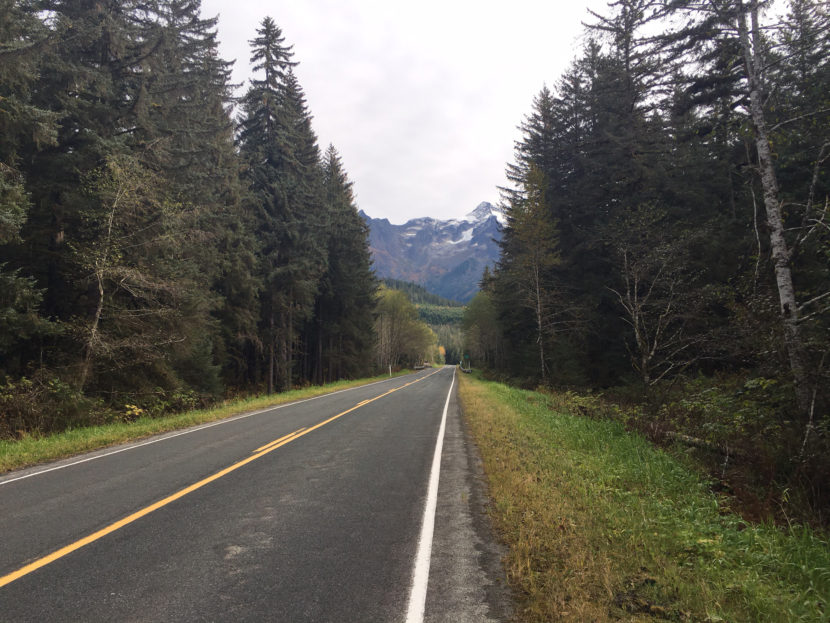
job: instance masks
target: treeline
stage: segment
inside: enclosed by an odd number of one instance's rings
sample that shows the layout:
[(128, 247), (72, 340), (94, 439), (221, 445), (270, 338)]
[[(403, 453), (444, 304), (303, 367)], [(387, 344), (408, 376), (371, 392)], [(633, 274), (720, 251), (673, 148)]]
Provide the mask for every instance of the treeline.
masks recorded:
[[(502, 191), (507, 221), (496, 271), (484, 277), (483, 290), (469, 305), (465, 323), (469, 350), (479, 362), (525, 383), (591, 388), (638, 384), (653, 399), (649, 413), (652, 429), (685, 421), (701, 438), (717, 429), (717, 443), (736, 439), (757, 455), (768, 455), (770, 481), (784, 474), (807, 479), (814, 503), (828, 505), (830, 474), (827, 452), (830, 399), (830, 206), (830, 19), (826, 2), (791, 0), (780, 17), (759, 0), (680, 1), (614, 0), (605, 14), (591, 14), (586, 48), (551, 89), (543, 88), (534, 100), (506, 173), (512, 185)], [(711, 392), (674, 401), (666, 391), (702, 374)], [(667, 424), (683, 403), (684, 415)]]
[(465, 308), (464, 304), (433, 294), (420, 285), (410, 282), (388, 278), (384, 278), (382, 282), (387, 288), (403, 292), (407, 298), (415, 307), (419, 320), (427, 325), (434, 335), (438, 345), (439, 352), (438, 356), (432, 356), (432, 361), (450, 364), (456, 364), (461, 361), (463, 353), (463, 335), (461, 329), (461, 324)]
[(378, 292), (375, 322), (375, 331), (377, 338), (375, 353), (377, 369), (393, 369), (418, 366), (424, 363), (443, 363), (443, 354), (438, 345), (436, 334), (428, 324), (419, 318), (419, 310), (410, 299), (407, 292), (382, 286)]
[(441, 306), (425, 304), (416, 305), (420, 319), (428, 325), (436, 335), (438, 343), (443, 350), (443, 363), (452, 365), (461, 362), (463, 353), (463, 335), (461, 327), (465, 308), (456, 306)]
[(128, 404), (149, 413), (184, 407), (230, 392), (272, 391), (366, 373), (373, 364), (376, 281), (370, 266), (366, 227), (356, 210), (351, 184), (334, 147), (321, 155), (302, 88), (295, 76), (293, 54), (273, 20), (264, 18), (250, 43), (254, 78), (238, 103), (233, 97), (229, 63), (218, 55), (216, 20), (201, 18), (199, 0), (108, 1), (17, 0), (0, 2), (0, 436), (55, 429), (123, 415)]
[(421, 305), (421, 304), (442, 307), (453, 307), (462, 308), (465, 304), (445, 298), (428, 291), (421, 285), (411, 282), (388, 278), (383, 278), (382, 283), (388, 288), (405, 292), (410, 301), (414, 304)]

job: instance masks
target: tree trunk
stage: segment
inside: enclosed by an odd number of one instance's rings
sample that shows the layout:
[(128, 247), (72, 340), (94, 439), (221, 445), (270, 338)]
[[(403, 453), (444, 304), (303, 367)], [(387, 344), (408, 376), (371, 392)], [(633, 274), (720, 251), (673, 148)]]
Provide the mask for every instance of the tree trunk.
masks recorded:
[[(317, 361), (315, 375), (317, 385), (325, 383), (324, 347), (323, 349), (324, 333), (322, 323), (322, 317), (320, 320), (320, 326), (318, 327), (317, 346)], [(329, 351), (329, 359), (331, 356), (331, 352)]]
[(103, 309), (105, 294), (103, 283), (103, 270), (99, 268), (96, 272), (98, 291), (99, 296), (97, 305), (86, 346), (86, 350), (82, 369), (79, 389), (83, 391), (87, 381), (91, 369), (94, 349), (98, 338), (98, 329)]
[(270, 324), (269, 347), (269, 361), (268, 384), (268, 394), (273, 394), (275, 385), (275, 341), (276, 337), (274, 332), (275, 326), (274, 313), (271, 311), (269, 320)]
[(343, 338), (342, 333), (339, 335), (338, 344), (337, 371), (337, 380), (344, 378), (343, 367), (344, 356), (343, 353)]
[(763, 108), (759, 30), (757, 0), (751, 0), (748, 11), (752, 21), (752, 41), (747, 24), (747, 10), (739, 0), (738, 30), (747, 75), (751, 117), (754, 129), (765, 208), (770, 233), (769, 238), (780, 304), (780, 310), (785, 342), (799, 407), (805, 418), (810, 411), (810, 390), (803, 345), (798, 324), (798, 307), (795, 295), (790, 266), (790, 254), (785, 237), (777, 177), (773, 163)]
[(543, 319), (542, 300), (542, 296), (539, 271), (538, 265), (534, 270), (535, 302), (537, 326), (537, 340), (539, 348), (540, 366), (542, 384), (545, 385), (547, 380), (544, 351)]
[(289, 346), (288, 346), (287, 323), (287, 312), (284, 310), (280, 312), (279, 349), (279, 375), (277, 385), (280, 391), (284, 391), (287, 387), (287, 366)]
[(80, 390), (84, 389), (91, 369), (95, 346), (98, 340), (98, 330), (102, 316), (105, 297), (104, 278), (110, 253), (115, 218), (120, 201), (124, 194), (124, 189), (120, 186), (112, 203), (108, 218), (103, 254), (96, 262), (95, 273), (97, 279), (98, 299), (95, 313), (86, 346), (84, 361), (81, 373)]
[(294, 342), (293, 319), (293, 305), (289, 305), (288, 316), (288, 327), (286, 339), (287, 347), (285, 362), (286, 390), (291, 390), (293, 383), (293, 379), (292, 377), (295, 345)]

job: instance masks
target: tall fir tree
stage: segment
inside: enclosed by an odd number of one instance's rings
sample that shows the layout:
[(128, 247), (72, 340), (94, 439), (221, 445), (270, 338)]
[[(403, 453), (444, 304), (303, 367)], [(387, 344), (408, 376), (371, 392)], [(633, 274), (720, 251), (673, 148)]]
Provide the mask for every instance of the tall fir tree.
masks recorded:
[(304, 95), (291, 69), (293, 65), (291, 46), (285, 46), (282, 33), (271, 18), (265, 18), (251, 43), (254, 68), (263, 78), (253, 80), (244, 98), (239, 134), (240, 150), (246, 162), (246, 176), (249, 182), (249, 205), (258, 218), (257, 233), (260, 240), (260, 274), (263, 281), (261, 331), (266, 337), (265, 352), (266, 362), (265, 379), (269, 391), (288, 389), (292, 384), (298, 346), (302, 345), (301, 328), (311, 319), (320, 278), (327, 263), (322, 238), (326, 215), (323, 200), (319, 153)]
[(28, 341), (49, 331), (49, 325), (39, 314), (42, 293), (24, 265), (18, 262), (8, 263), (8, 259), (14, 259), (16, 245), (20, 242), (20, 231), (27, 219), (31, 205), (21, 164), (35, 153), (54, 144), (56, 132), (56, 114), (33, 103), (32, 98), (45, 49), (50, 45), (51, 33), (34, 12), (31, 4), (11, 1), (0, 2), (0, 132), (0, 362), (0, 379), (7, 374), (17, 375), (26, 371)]
[(354, 377), (369, 370), (374, 337), (372, 319), (375, 302), (374, 298), (377, 282), (371, 267), (371, 257), (368, 244), (368, 227), (356, 208), (352, 187), (337, 151), (330, 145), (325, 154), (322, 162), (325, 196), (329, 217), (327, 232), (327, 270), (323, 276), (315, 309), (313, 342), (315, 346), (313, 379), (318, 382)]

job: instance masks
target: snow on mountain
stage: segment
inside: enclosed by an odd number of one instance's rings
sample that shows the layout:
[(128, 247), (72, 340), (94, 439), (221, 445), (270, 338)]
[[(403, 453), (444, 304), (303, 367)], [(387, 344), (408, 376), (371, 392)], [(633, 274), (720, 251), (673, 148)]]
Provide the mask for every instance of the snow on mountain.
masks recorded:
[(474, 223), (476, 222), (485, 221), (492, 216), (496, 218), (500, 225), (506, 224), (506, 219), (501, 211), (488, 202), (482, 202), (471, 212), (465, 216), (463, 220)]
[(500, 212), (490, 203), (483, 202), (463, 218), (443, 221), (427, 217), (413, 219), (402, 225), (393, 225), (386, 219), (373, 219), (361, 211), (361, 215), (370, 227), (370, 244), (375, 270), (379, 277), (412, 281), (443, 297), (466, 302), (478, 291), (478, 285), (485, 266), (492, 266), (498, 258), (498, 244), (504, 219)]

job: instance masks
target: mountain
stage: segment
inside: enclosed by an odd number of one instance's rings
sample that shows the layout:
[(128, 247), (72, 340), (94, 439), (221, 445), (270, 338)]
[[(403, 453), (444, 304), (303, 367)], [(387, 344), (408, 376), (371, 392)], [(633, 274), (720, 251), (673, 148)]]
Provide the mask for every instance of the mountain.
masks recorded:
[(502, 216), (491, 203), (483, 202), (463, 218), (444, 221), (426, 217), (413, 219), (402, 225), (393, 225), (386, 219), (374, 219), (361, 211), (361, 215), (370, 227), (370, 247), (378, 277), (410, 281), (424, 286), (428, 291), (446, 298), (463, 302), (470, 300), (478, 290), (478, 284), (486, 266), (492, 266), (498, 258)]

